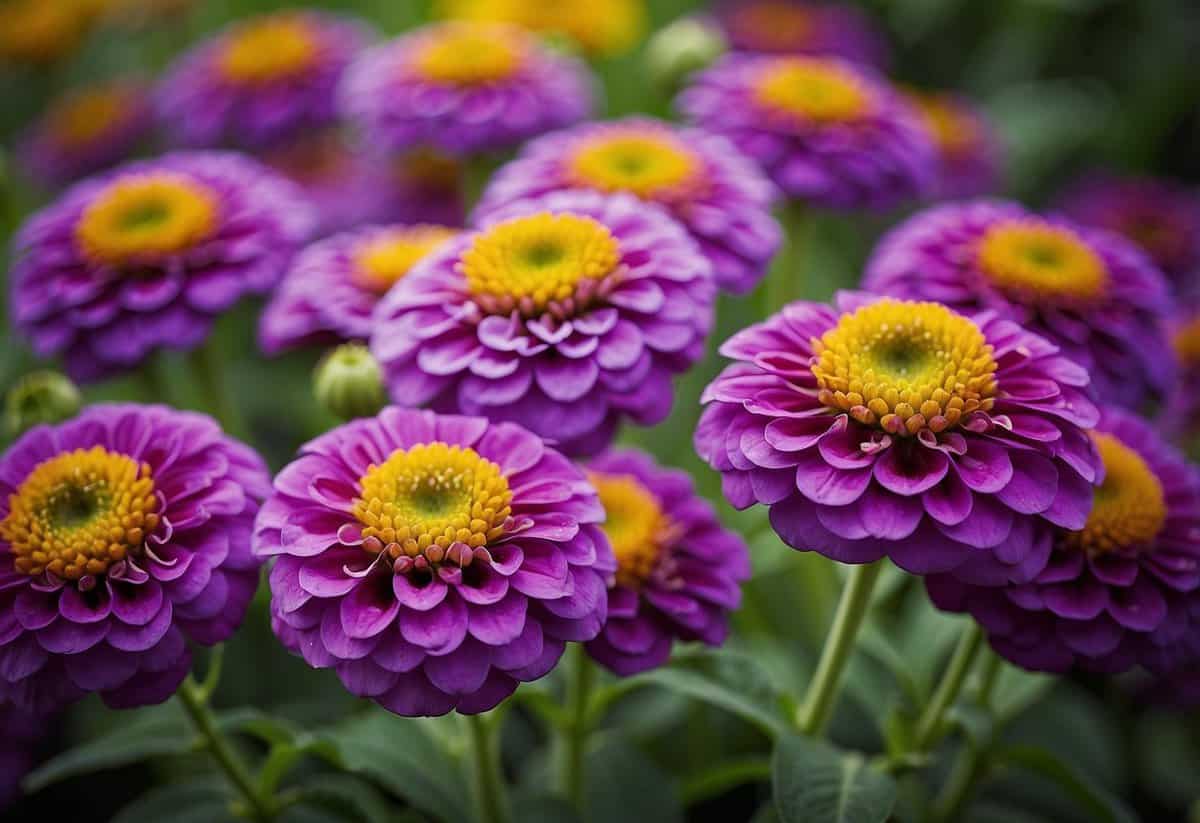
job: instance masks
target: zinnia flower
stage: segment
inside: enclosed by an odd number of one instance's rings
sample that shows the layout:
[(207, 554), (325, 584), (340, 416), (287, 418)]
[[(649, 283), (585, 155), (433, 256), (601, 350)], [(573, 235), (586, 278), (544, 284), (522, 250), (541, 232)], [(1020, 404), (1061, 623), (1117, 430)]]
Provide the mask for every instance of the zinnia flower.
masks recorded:
[(724, 0), (717, 4), (715, 16), (733, 48), (739, 51), (840, 57), (861, 64), (883, 67), (887, 61), (887, 41), (872, 21), (858, 9), (847, 4), (806, 2), (802, 0)]
[(183, 54), (169, 69), (156, 94), (156, 109), (163, 127), (177, 144), (190, 147), (231, 146), (257, 148), (333, 126), (337, 120), (337, 87), (347, 66), (357, 53), (374, 39), (374, 32), (365, 23), (351, 18), (312, 11), (286, 11), (239, 21)]
[(309, 235), (312, 215), (299, 190), (246, 157), (219, 153), (180, 153), (124, 166), (73, 186), (56, 202), (30, 217), (18, 233), (12, 273), (12, 320), (41, 357), (64, 355), (68, 372), (78, 381), (94, 380), (138, 366), (150, 353), (162, 348), (187, 350), (200, 345), (210, 332), (214, 318), (247, 293), (266, 292), (279, 279), (293, 251)]
[(1082, 529), (1055, 531), (1049, 565), (1030, 581), (1020, 585), (984, 589), (939, 576), (929, 578), (926, 585), (936, 605), (944, 609), (969, 612), (986, 631), (991, 645), (1000, 655), (1025, 668), (1061, 672), (1073, 667), (1110, 672), (1121, 671), (1140, 663), (1165, 672), (1188, 660), (1200, 660), (1200, 473), (1138, 417), (1109, 409), (1092, 435), (1103, 461), (1103, 482), (1095, 492), (1095, 504)]
[(587, 464), (588, 476), (598, 492), (606, 517), (603, 527), (611, 543), (617, 562), (617, 572), (608, 582), (608, 618), (600, 635), (586, 645), (589, 655), (619, 675), (630, 675), (664, 664), (676, 639), (720, 646), (728, 632), (728, 614), (741, 604), (740, 583), (750, 576), (749, 553), (741, 537), (721, 526), (711, 506), (695, 493), (688, 473), (659, 467), (650, 457), (636, 451), (615, 451), (604, 454)]
[(586, 2), (563, 2), (559, 0), (442, 0), (437, 5), (444, 16), (452, 19), (510, 23), (538, 33), (566, 37), (590, 54), (613, 55), (628, 51), (640, 38), (645, 28), (646, 18), (645, 0), (590, 0)]
[(366, 140), (379, 151), (392, 152), (431, 147), (455, 156), (507, 149), (535, 135), (584, 119), (592, 108), (592, 78), (578, 61), (543, 47), (535, 37), (520, 29), (500, 24), (453, 22), (426, 26), (365, 52), (348, 70), (342, 89), (343, 110), (348, 118), (359, 126)]
[(1119, 177), (1108, 175), (1094, 175), (1079, 182), (1062, 196), (1059, 204), (1064, 213), (1081, 223), (1121, 234), (1139, 246), (1167, 276), (1180, 296), (1193, 300), (1200, 296), (1200, 193), (1165, 180), (1142, 177)]
[(146, 89), (141, 83), (130, 80), (120, 80), (72, 91), (51, 105), (50, 109), (22, 136), (17, 149), (21, 170), (43, 187), (55, 188), (104, 169), (131, 156), (150, 131), (152, 123)]
[(464, 234), (418, 265), (383, 298), (375, 313), (371, 349), (382, 366), (392, 401), (516, 422), (574, 454), (593, 454), (609, 444), (622, 417), (647, 426), (666, 418), (672, 403), (671, 378), (700, 359), (712, 320), (714, 287), (708, 262), (687, 233), (661, 210), (625, 194), (609, 195), (584, 191), (563, 191), (521, 201), (487, 216), (479, 230)]
[(1168, 398), (1162, 416), (1163, 429), (1177, 437), (1186, 437), (1195, 433), (1200, 423), (1200, 310), (1188, 306), (1177, 311), (1171, 323), (1172, 340), (1178, 367), (1176, 382)]
[(401, 715), (441, 715), (453, 709), (469, 714), (489, 710), (514, 691), (519, 683), (544, 676), (560, 658), (566, 641), (584, 642), (597, 636), (606, 616), (605, 578), (616, 570), (610, 547), (599, 525), (604, 512), (581, 470), (530, 432), (511, 424), (390, 407), (376, 417), (346, 424), (305, 445), (299, 458), (282, 470), (255, 526), (255, 550), (260, 556), (277, 558), (270, 574), (273, 626), (282, 642), (316, 668), (333, 668), (349, 690)]
[(785, 543), (799, 550), (814, 550), (842, 563), (867, 563), (885, 556), (914, 575), (943, 572), (986, 586), (1033, 578), (1046, 565), (1055, 528), (1083, 528), (1100, 468), (1095, 447), (1085, 433), (1099, 418), (1087, 392), (1088, 372), (1062, 356), (1056, 346), (989, 312), (970, 318), (939, 304), (842, 293), (834, 306), (795, 301), (769, 320), (738, 332), (720, 350), (734, 360), (702, 394), (707, 405), (694, 436), (698, 454), (722, 474), (724, 494), (737, 509), (758, 503), (770, 506), (770, 522)]
[(33, 711), (51, 711), (94, 691), (110, 706), (123, 707), (161, 702), (171, 695), (190, 669), (189, 642), (211, 645), (225, 640), (240, 623), (257, 585), (259, 565), (250, 548), (253, 518), (270, 487), (266, 465), (251, 449), (225, 436), (210, 418), (161, 406), (103, 405), (90, 407), (71, 422), (29, 430), (3, 455), (0, 474), (0, 699)]
[(4, 4), (4, 25), (0, 27), (0, 59), (9, 62), (39, 66), (56, 62), (74, 51), (91, 28), (95, 14), (85, 0), (12, 0)]
[(905, 221), (882, 240), (867, 264), (863, 288), (903, 298), (937, 300), (965, 313), (991, 309), (1053, 342), (1089, 372), (1098, 394), (1106, 402), (1133, 408), (1170, 388), (1174, 361), (1166, 331), (1168, 288), (1162, 275), (1138, 249), (1114, 234), (1031, 213), (1013, 202), (976, 201), (930, 208)]
[(261, 317), (259, 332), (262, 349), (270, 355), (295, 346), (369, 340), (373, 327), (371, 315), (380, 298), (422, 259), (451, 240), (458, 231), (447, 227), (431, 225), (401, 226), (367, 227), (329, 237), (312, 244), (298, 255)]
[(517, 159), (501, 168), (484, 191), (477, 212), (483, 214), (514, 201), (560, 189), (583, 188), (606, 192), (628, 192), (641, 199), (664, 207), (689, 230), (711, 262), (718, 285), (739, 294), (748, 291), (760, 280), (781, 242), (780, 230), (769, 211), (778, 192), (756, 167), (723, 138), (697, 129), (678, 128), (650, 118), (633, 117), (613, 123), (587, 124), (538, 138), (526, 145)]
[(1001, 146), (995, 133), (979, 111), (957, 95), (909, 90), (904, 94), (920, 115), (922, 123), (932, 139), (936, 154), (937, 167), (936, 182), (930, 195), (938, 199), (970, 197), (991, 193), (998, 185), (1001, 168)]
[(787, 196), (822, 207), (884, 209), (926, 193), (934, 179), (935, 165), (933, 145), (912, 108), (894, 90), (867, 69), (836, 58), (788, 56), (777, 57), (734, 53), (694, 76), (677, 101), (684, 115), (708, 130), (728, 136), (742, 152), (756, 161)]
[[(400, 223), (430, 223), (461, 227), (466, 221), (463, 194), (463, 170), (461, 161), (441, 153), (427, 149), (417, 149), (388, 157), (384, 162), (387, 170), (383, 181), (375, 181), (384, 194), (383, 215), (388, 221)], [(372, 160), (372, 166), (378, 171), (380, 165)]]

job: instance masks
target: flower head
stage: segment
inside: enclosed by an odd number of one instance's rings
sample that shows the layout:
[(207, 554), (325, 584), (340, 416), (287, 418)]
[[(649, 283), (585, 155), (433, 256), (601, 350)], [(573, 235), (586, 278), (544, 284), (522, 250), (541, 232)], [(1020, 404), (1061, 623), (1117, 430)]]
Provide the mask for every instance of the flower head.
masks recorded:
[(413, 269), (418, 262), (446, 244), (458, 233), (456, 229), (435, 225), (366, 227), (325, 238), (311, 245), (298, 254), (261, 318), (259, 332), (262, 349), (271, 355), (300, 345), (369, 340), (373, 327), (371, 315), (382, 296)]
[(613, 451), (591, 460), (586, 468), (606, 513), (603, 527), (611, 543), (617, 562), (617, 572), (608, 582), (608, 619), (601, 634), (587, 645), (588, 654), (618, 674), (629, 675), (664, 664), (676, 639), (721, 645), (728, 631), (728, 614), (739, 606), (741, 595), (739, 584), (750, 576), (749, 552), (740, 537), (722, 527), (710, 505), (696, 494), (686, 472), (659, 467), (649, 456), (633, 451)]
[(536, 436), (515, 425), (392, 407), (373, 418), (349, 423), (305, 445), (298, 459), (282, 471), (255, 527), (255, 550), (261, 557), (276, 557), (270, 576), (273, 625), (282, 642), (316, 668), (334, 667), (346, 688), (402, 715), (439, 715), (454, 709), (467, 713), (487, 711), (513, 692), (519, 682), (540, 678), (556, 664), (567, 641), (587, 642), (598, 634), (606, 616), (604, 581), (616, 566), (600, 523), (604, 513), (583, 472)]
[(135, 367), (157, 348), (190, 349), (202, 343), (216, 317), (246, 294), (264, 292), (274, 286), (291, 255), (311, 230), (311, 213), (298, 190), (248, 158), (222, 153), (179, 153), (123, 166), (104, 176), (83, 181), (25, 222), (18, 235), (12, 273), (12, 318), (40, 356), (64, 355), (70, 376), (79, 381), (93, 380)]
[(92, 26), (94, 14), (87, 0), (13, 0), (4, 5), (4, 25), (0, 27), (0, 60), (37, 66), (56, 62), (74, 51)]
[(734, 360), (706, 390), (701, 400), (708, 405), (696, 430), (695, 445), (701, 457), (722, 473), (725, 495), (739, 509), (758, 503), (770, 506), (771, 524), (788, 545), (850, 563), (870, 562), (886, 556), (913, 574), (944, 572), (987, 586), (1031, 578), (1044, 568), (1053, 529), (1083, 527), (1099, 470), (1097, 451), (1084, 432), (1099, 416), (1087, 393), (1088, 375), (1050, 343), (988, 312), (971, 318), (938, 304), (842, 293), (833, 307), (799, 301), (729, 339), (720, 351)]
[(71, 91), (51, 105), (49, 109), (22, 137), (18, 149), (21, 166), (35, 181), (47, 188), (55, 188), (110, 166), (129, 157), (149, 133), (151, 120), (147, 91), (139, 82), (122, 80)]
[(990, 308), (1053, 342), (1090, 373), (1099, 397), (1106, 402), (1135, 408), (1151, 396), (1164, 393), (1171, 385), (1173, 359), (1166, 331), (1167, 287), (1162, 274), (1130, 243), (1108, 232), (1084, 228), (1068, 221), (1032, 214), (1016, 204), (996, 201), (978, 201), (931, 208), (909, 219), (884, 238), (868, 263), (863, 287), (903, 298), (937, 300), (966, 313)]
[(834, 208), (886, 208), (924, 193), (934, 180), (934, 149), (915, 112), (897, 93), (865, 68), (834, 58), (750, 55), (735, 52), (696, 76), (678, 98), (678, 106), (687, 117), (707, 130), (727, 136), (742, 152), (754, 159), (789, 197)]
[(969, 102), (951, 94), (907, 90), (905, 96), (920, 116), (923, 125), (931, 137), (936, 153), (938, 172), (932, 194), (940, 199), (978, 196), (993, 191), (999, 182), (1001, 167), (1001, 145), (989, 123)]
[(337, 122), (336, 92), (343, 73), (355, 55), (375, 38), (372, 30), (359, 20), (312, 11), (287, 11), (241, 20), (182, 55), (169, 69), (157, 92), (155, 103), (160, 122), (175, 143), (193, 148), (232, 146), (257, 149), (332, 126)]
[(609, 443), (624, 416), (645, 425), (663, 420), (672, 404), (671, 375), (684, 371), (700, 357), (711, 322), (714, 291), (710, 266), (692, 239), (661, 210), (627, 195), (565, 190), (526, 200), (487, 215), (478, 231), (466, 233), (423, 262), (384, 297), (373, 318), (372, 351), (383, 366), (392, 401), (406, 405), (432, 404), (437, 408), (517, 422), (574, 454), (595, 453)]
[(90, 692), (98, 692), (110, 706), (129, 706), (161, 702), (171, 695), (190, 668), (189, 642), (211, 645), (227, 638), (240, 622), (257, 585), (259, 563), (250, 550), (251, 525), (260, 501), (271, 491), (266, 466), (251, 449), (225, 436), (211, 418), (158, 406), (112, 405), (91, 407), (69, 423), (31, 429), (6, 452), (0, 466), (0, 608), (8, 618), (0, 639), (0, 699), (37, 711), (53, 710)]
[(612, 55), (628, 51), (642, 35), (646, 21), (645, 0), (592, 0), (588, 2), (562, 2), (558, 0), (441, 0), (440, 5), (444, 16), (451, 19), (513, 24), (537, 33), (563, 36), (591, 54)]
[(1105, 671), (1122, 671), (1140, 663), (1157, 671), (1168, 671), (1187, 661), (1200, 660), (1200, 479), (1200, 474), (1140, 419), (1119, 410), (1106, 412), (1092, 436), (1103, 462), (1103, 481), (1095, 491), (1094, 505), (1082, 529), (1057, 529), (1053, 535), (1050, 560), (1045, 569), (1024, 584), (983, 589), (939, 576), (928, 578), (928, 589), (938, 607), (970, 613), (980, 622), (997, 652), (1023, 668), (1064, 672), (1073, 667)]
[(870, 19), (856, 8), (848, 4), (808, 2), (804, 0), (723, 0), (716, 7), (716, 17), (734, 49), (749, 52), (840, 57), (853, 62), (879, 67), (887, 63), (887, 42)]
[(427, 26), (370, 50), (352, 64), (342, 89), (343, 110), (372, 146), (389, 153), (430, 147), (455, 156), (509, 148), (535, 135), (576, 122), (586, 116), (592, 107), (592, 81), (586, 69), (572, 58), (550, 51), (521, 29), (500, 24), (455, 22)]
[(776, 195), (774, 186), (724, 138), (696, 129), (678, 128), (650, 118), (635, 117), (611, 123), (587, 124), (532, 140), (516, 160), (502, 167), (485, 190), (477, 213), (484, 214), (519, 200), (557, 190), (575, 188), (607, 192), (626, 192), (667, 209), (693, 236), (713, 266), (718, 285), (739, 293), (750, 290), (761, 278), (781, 241), (779, 228), (769, 212)]

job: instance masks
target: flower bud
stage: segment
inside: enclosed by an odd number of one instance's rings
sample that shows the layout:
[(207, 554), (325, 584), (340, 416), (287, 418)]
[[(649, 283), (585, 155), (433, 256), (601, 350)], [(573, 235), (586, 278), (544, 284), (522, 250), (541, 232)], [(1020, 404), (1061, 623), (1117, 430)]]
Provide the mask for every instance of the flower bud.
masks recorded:
[(686, 76), (711, 64), (728, 49), (728, 44), (723, 34), (715, 23), (708, 18), (692, 16), (678, 19), (665, 27), (652, 36), (647, 45), (645, 55), (646, 66), (652, 80), (665, 89), (673, 90), (679, 86)]
[(51, 370), (38, 370), (25, 375), (13, 385), (5, 397), (4, 416), (4, 428), (7, 435), (14, 438), (36, 425), (58, 423), (74, 416), (82, 406), (82, 398), (78, 389), (66, 376)]
[(366, 347), (359, 343), (347, 343), (339, 346), (327, 354), (317, 366), (314, 378), (314, 392), (318, 402), (338, 417), (346, 420), (374, 415), (387, 404), (379, 365)]

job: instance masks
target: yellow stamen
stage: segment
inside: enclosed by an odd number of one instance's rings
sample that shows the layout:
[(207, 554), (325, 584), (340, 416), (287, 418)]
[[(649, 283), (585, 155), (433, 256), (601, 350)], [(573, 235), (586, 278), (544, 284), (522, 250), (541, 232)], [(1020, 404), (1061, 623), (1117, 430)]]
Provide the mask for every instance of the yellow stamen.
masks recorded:
[(1065, 539), (1067, 545), (1095, 555), (1126, 549), (1136, 549), (1151, 544), (1166, 522), (1167, 514), (1164, 490), (1158, 478), (1139, 454), (1112, 435), (1093, 431), (1092, 436), (1098, 448), (1105, 470), (1105, 477), (1101, 486), (1095, 491), (1093, 508), (1082, 531), (1069, 533)]
[(442, 246), (459, 233), (454, 229), (433, 225), (418, 225), (407, 227), (398, 227), (375, 236), (367, 242), (356, 252), (354, 262), (354, 279), (361, 287), (380, 294), (384, 293), (411, 270), (422, 259)]
[(481, 23), (448, 23), (437, 27), (419, 49), (414, 59), (414, 66), (421, 75), (432, 82), (468, 86), (485, 84), (507, 79), (519, 71), (524, 63), (526, 47), (516, 30), (506, 26)]
[(48, 122), (49, 131), (56, 141), (66, 147), (76, 147), (88, 144), (115, 126), (129, 110), (132, 93), (126, 85), (111, 85), (78, 91), (63, 98), (50, 112)]
[(764, 108), (803, 121), (822, 124), (857, 121), (867, 114), (869, 107), (869, 94), (857, 77), (850, 71), (835, 63), (817, 58), (788, 57), (775, 59), (759, 77), (754, 90), (754, 98)]
[(978, 262), (985, 274), (1000, 288), (1020, 298), (1031, 300), (1044, 299), (1075, 301), (1089, 300), (1101, 296), (1106, 289), (1108, 276), (1104, 262), (1075, 232), (1065, 227), (1053, 226), (1036, 219), (1020, 219), (998, 223), (985, 233), (978, 247)]
[(634, 477), (626, 475), (612, 475), (592, 472), (589, 477), (606, 512), (603, 528), (612, 546), (618, 565), (616, 580), (619, 586), (637, 588), (655, 571), (664, 549), (675, 536), (675, 527), (670, 519), (662, 510), (656, 497)]
[(587, 140), (578, 148), (568, 162), (567, 175), (578, 185), (608, 192), (628, 191), (644, 199), (665, 199), (682, 190), (690, 189), (701, 171), (701, 165), (694, 153), (679, 140), (669, 134), (630, 129), (623, 132), (602, 134)]
[(219, 60), (220, 71), (230, 81), (248, 84), (265, 83), (299, 75), (310, 69), (317, 59), (318, 43), (309, 23), (300, 15), (292, 13), (280, 13), (262, 17), (239, 26), (228, 35)]

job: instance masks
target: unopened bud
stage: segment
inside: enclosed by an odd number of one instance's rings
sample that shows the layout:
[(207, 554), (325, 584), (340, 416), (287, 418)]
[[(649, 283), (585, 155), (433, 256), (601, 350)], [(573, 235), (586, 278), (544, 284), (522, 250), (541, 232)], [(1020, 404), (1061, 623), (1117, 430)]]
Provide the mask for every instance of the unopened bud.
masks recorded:
[(660, 30), (650, 38), (645, 51), (646, 65), (650, 78), (662, 88), (672, 90), (678, 88), (689, 74), (707, 67), (728, 50), (728, 44), (724, 35), (716, 23), (705, 17), (694, 16), (678, 19)]
[(348, 343), (337, 347), (325, 356), (317, 366), (314, 378), (314, 392), (317, 400), (333, 414), (344, 420), (375, 415), (387, 404), (380, 366), (364, 345), (356, 343)]
[(74, 416), (82, 406), (82, 398), (78, 389), (66, 376), (52, 370), (39, 370), (25, 375), (13, 385), (5, 397), (4, 426), (6, 434), (11, 437), (15, 437), (36, 425), (57, 423)]

